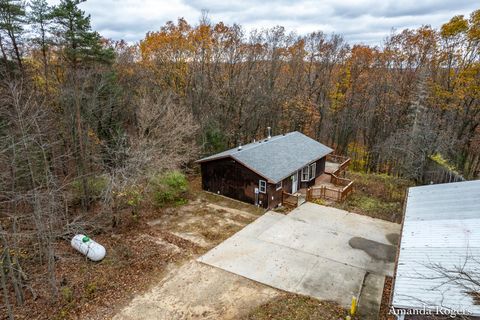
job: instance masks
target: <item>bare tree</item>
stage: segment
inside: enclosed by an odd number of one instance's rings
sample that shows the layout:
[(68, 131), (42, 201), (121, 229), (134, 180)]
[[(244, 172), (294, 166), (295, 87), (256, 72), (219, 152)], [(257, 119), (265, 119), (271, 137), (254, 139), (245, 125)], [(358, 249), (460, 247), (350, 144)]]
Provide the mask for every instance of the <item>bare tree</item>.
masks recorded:
[(114, 145), (106, 148), (109, 156), (108, 166), (106, 172), (108, 183), (103, 195), (104, 203), (111, 209), (115, 204), (114, 193), (121, 193), (135, 186), (144, 184), (151, 176), (168, 170), (179, 169), (185, 169), (190, 162), (198, 157), (199, 149), (196, 140), (199, 126), (195, 124), (193, 116), (187, 108), (179, 103), (172, 94), (162, 95), (143, 92), (135, 100), (135, 110), (137, 122), (135, 132), (118, 135)]
[[(37, 257), (39, 264), (46, 266), (46, 280), (49, 284), (54, 297), (57, 292), (57, 285), (55, 275), (55, 262), (54, 241), (61, 232), (62, 206), (63, 189), (58, 180), (51, 170), (51, 149), (54, 142), (47, 140), (51, 120), (45, 108), (37, 103), (29, 88), (20, 81), (7, 83), (1, 102), (0, 115), (5, 121), (3, 125), (3, 142), (0, 148), (0, 165), (9, 169), (0, 176), (1, 183), (0, 196), (0, 206), (9, 224), (0, 229), (0, 239), (5, 250), (2, 254), (2, 261), (15, 293), (16, 302), (20, 305), (24, 303), (24, 289), (32, 290), (28, 284), (28, 277), (19, 259), (20, 253), (32, 244), (38, 248)], [(33, 225), (33, 232), (26, 232), (21, 230), (31, 230)]]

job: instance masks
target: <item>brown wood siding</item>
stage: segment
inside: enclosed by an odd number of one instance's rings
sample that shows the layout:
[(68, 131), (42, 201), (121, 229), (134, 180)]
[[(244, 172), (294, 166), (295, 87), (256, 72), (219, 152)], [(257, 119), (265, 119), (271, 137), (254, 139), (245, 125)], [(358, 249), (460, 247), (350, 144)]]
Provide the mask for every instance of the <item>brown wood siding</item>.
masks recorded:
[(283, 180), (282, 186), (282, 190), (286, 192), (287, 193), (291, 193), (292, 189), (292, 184), (291, 175)]
[[(259, 187), (259, 180), (267, 180), (256, 173), (231, 158), (225, 158), (202, 163), (201, 162), (202, 183), (202, 187), (204, 190), (219, 194), (245, 202), (253, 204), (255, 203), (255, 195), (254, 190)], [(267, 208), (269, 203), (268, 196), (269, 185), (267, 182), (267, 194), (259, 193), (259, 199), (262, 203), (261, 206)]]
[(269, 208), (274, 208), (281, 204), (282, 200), (282, 193), (284, 189), (283, 188), (283, 182), (288, 179), (284, 179), (286, 180), (282, 181), (282, 187), (280, 190), (276, 190), (276, 184), (269, 184), (269, 193), (268, 191), (269, 199)]

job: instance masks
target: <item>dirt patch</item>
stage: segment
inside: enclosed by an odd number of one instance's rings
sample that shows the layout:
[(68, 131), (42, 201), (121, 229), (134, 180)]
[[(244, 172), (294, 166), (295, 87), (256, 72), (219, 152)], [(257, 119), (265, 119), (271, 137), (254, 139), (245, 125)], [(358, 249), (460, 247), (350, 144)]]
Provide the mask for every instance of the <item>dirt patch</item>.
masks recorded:
[(352, 248), (357, 249), (363, 250), (365, 252), (371, 257), (377, 260), (381, 260), (387, 262), (394, 262), (396, 257), (396, 247), (392, 245), (389, 245), (378, 242), (360, 237), (354, 237), (349, 240), (349, 244)]
[(189, 239), (184, 238), (166, 230), (160, 229), (154, 229), (148, 232), (152, 235), (159, 237), (164, 240), (171, 244), (188, 252), (189, 251), (193, 253), (199, 253), (203, 251), (201, 246), (194, 242)]
[(173, 234), (179, 237), (187, 240), (194, 243), (199, 246), (202, 247), (207, 247), (209, 246), (209, 242), (207, 241), (201, 236), (197, 234), (188, 232), (173, 232)]
[(206, 202), (215, 204), (221, 206), (244, 211), (251, 213), (257, 216), (262, 214), (266, 211), (260, 207), (256, 207), (253, 205), (233, 199), (220, 195), (208, 192), (203, 192), (202, 190), (201, 198)]
[(311, 319), (334, 320), (344, 319), (347, 314), (347, 311), (334, 302), (324, 301), (320, 301), (316, 299), (304, 296), (287, 293), (283, 293), (271, 301), (260, 306), (255, 309), (242, 319), (247, 320), (269, 320), (273, 319), (292, 320), (307, 320)]
[(219, 205), (215, 204), (208, 204), (207, 206), (214, 209), (219, 210), (222, 212), (226, 212), (231, 214), (235, 216), (240, 216), (249, 219), (254, 219), (258, 216), (256, 215), (243, 210), (235, 209)]
[(150, 215), (150, 220), (147, 222), (150, 226), (169, 231), (179, 237), (190, 241), (201, 247), (209, 249), (221, 242), (253, 221), (264, 212), (253, 206), (220, 196), (201, 191), (199, 191), (196, 199), (191, 199), (188, 204), (178, 207), (167, 208), (163, 210), (156, 215)]
[(169, 273), (161, 283), (146, 293), (133, 299), (130, 304), (113, 318), (117, 320), (140, 319), (238, 319), (250, 310), (262, 304), (279, 295), (279, 291), (259, 284), (239, 276), (197, 262), (192, 261)]

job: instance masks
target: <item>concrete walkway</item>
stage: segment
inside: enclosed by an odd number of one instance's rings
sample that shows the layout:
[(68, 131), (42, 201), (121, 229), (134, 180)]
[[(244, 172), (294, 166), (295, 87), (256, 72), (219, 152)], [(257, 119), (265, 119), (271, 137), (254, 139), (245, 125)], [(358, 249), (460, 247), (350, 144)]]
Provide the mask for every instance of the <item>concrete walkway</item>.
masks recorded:
[(325, 300), (333, 300), (348, 309), (352, 296), (360, 296), (360, 306), (359, 311), (365, 319), (376, 319), (369, 317), (378, 312), (380, 304), (385, 275), (393, 275), (395, 254), (395, 242), (400, 231), (400, 225), (351, 213), (345, 211), (310, 203), (306, 203), (285, 216), (274, 212), (267, 213), (197, 260), (202, 262), (282, 290), (306, 295)]

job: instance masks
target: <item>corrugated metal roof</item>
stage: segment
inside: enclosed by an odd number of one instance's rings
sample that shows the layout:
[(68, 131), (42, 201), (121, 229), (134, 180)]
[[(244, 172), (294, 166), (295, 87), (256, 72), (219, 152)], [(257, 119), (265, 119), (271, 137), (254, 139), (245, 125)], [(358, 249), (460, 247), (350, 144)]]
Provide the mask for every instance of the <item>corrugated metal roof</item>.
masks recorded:
[(226, 157), (231, 157), (264, 177), (274, 183), (279, 182), (304, 166), (316, 160), (325, 156), (334, 150), (298, 132), (292, 132), (284, 135), (280, 135), (242, 146), (242, 149), (235, 148), (201, 159), (196, 162), (202, 162), (209, 161)]
[(429, 306), (439, 306), (456, 310), (467, 310), (475, 316), (480, 315), (480, 307), (467, 291), (473, 291), (480, 292), (480, 287), (465, 281), (449, 281), (448, 277), (440, 273), (438, 267), (443, 270), (451, 270), (446, 273), (451, 274), (460, 268), (469, 274), (474, 275), (476, 280), (480, 280), (480, 181), (463, 182), (433, 185), (410, 188), (408, 194), (396, 276), (395, 280), (392, 304), (395, 308), (414, 309), (422, 309)]

